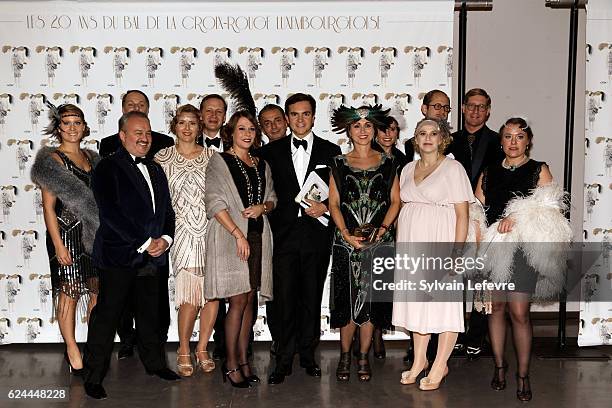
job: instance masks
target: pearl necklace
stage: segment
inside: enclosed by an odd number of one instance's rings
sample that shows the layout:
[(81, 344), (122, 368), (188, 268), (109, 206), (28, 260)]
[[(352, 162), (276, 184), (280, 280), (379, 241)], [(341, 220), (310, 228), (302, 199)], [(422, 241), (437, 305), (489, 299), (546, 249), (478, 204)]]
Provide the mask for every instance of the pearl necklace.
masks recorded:
[(249, 151), (247, 153), (249, 160), (255, 171), (257, 182), (257, 194), (255, 197), (253, 194), (253, 188), (251, 184), (249, 176), (240, 159), (237, 155), (231, 146), (230, 150), (234, 157), (239, 168), (245, 179), (247, 187), (247, 198), (249, 206), (261, 204), (262, 190), (262, 181), (258, 170), (254, 160)]
[(522, 161), (515, 165), (509, 165), (507, 162), (507, 158), (504, 158), (504, 159), (501, 164), (502, 164), (502, 167), (513, 172), (519, 167), (526, 163), (529, 160), (528, 157), (524, 157)]

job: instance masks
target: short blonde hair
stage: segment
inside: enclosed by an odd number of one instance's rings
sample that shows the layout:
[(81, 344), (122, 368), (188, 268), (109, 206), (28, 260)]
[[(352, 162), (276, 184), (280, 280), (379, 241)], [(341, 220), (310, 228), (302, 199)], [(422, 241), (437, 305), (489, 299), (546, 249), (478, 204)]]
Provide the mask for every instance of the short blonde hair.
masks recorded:
[(192, 114), (197, 118), (198, 124), (198, 132), (197, 136), (200, 136), (203, 132), (203, 124), (201, 116), (201, 112), (194, 106), (190, 104), (181, 105), (177, 110), (175, 115), (171, 121), (169, 127), (170, 132), (176, 136), (176, 126), (178, 122), (179, 115), (188, 113)]
[(439, 131), (441, 135), (441, 141), (438, 147), (438, 151), (442, 154), (444, 153), (452, 141), (452, 135), (451, 137), (449, 126), (447, 121), (442, 119), (424, 118), (417, 123), (415, 128), (414, 135), (412, 142), (414, 149), (415, 153), (420, 153), (420, 150), (416, 141), (416, 137), (418, 132), (421, 127), (429, 122), (431, 122), (437, 126)]

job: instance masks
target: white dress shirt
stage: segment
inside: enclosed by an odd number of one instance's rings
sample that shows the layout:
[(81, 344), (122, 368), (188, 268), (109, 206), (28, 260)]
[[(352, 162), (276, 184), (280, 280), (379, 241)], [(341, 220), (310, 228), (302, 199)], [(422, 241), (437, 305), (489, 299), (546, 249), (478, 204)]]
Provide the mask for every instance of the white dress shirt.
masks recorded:
[[(146, 166), (144, 163), (137, 163), (136, 166), (144, 177), (146, 182), (149, 189), (153, 211), (155, 214), (155, 205), (154, 192), (150, 175)], [(142, 253), (146, 251), (152, 241), (151, 236), (142, 246), (138, 248), (137, 252)], [(166, 235), (162, 235), (161, 239), (162, 237), (168, 244), (168, 248), (172, 245), (173, 239)], [(130, 155), (133, 161), (136, 157), (131, 154)]]
[[(313, 133), (309, 132), (307, 135), (302, 138), (299, 138), (292, 134), (291, 137), (291, 147), (292, 159), (296, 175), (300, 186), (304, 184), (312, 150), (312, 147), (314, 139)], [(305, 151), (301, 145), (298, 149), (293, 143), (293, 140), (303, 140), (307, 142), (307, 148)]]

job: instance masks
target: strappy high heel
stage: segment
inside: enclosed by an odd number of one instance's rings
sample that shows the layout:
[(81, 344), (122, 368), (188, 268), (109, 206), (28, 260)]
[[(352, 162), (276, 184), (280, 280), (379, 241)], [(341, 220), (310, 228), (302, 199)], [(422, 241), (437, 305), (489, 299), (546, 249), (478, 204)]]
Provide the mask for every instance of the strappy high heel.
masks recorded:
[[(207, 351), (205, 350), (201, 350), (203, 351), (196, 351), (195, 353), (196, 359), (196, 363), (197, 367), (201, 369), (204, 373), (209, 373), (213, 371), (216, 367), (214, 360), (210, 358)], [(201, 359), (199, 355), (204, 353), (206, 353), (205, 354), (207, 358), (203, 358)]]
[(517, 399), (524, 402), (529, 402), (532, 398), (532, 393), (529, 380), (529, 375), (522, 377), (517, 373), (516, 375), (517, 381), (517, 389), (516, 396), (517, 394)]
[(242, 367), (249, 367), (249, 372), (250, 370), (251, 372), (250, 367), (248, 362), (244, 363), (239, 364), (239, 367), (243, 376), (247, 382), (252, 383), (259, 383), (261, 382), (260, 378), (256, 375), (251, 373), (251, 375), (245, 375), (242, 371)]
[(425, 377), (421, 379), (419, 385), (419, 389), (423, 391), (428, 391), (437, 390), (445, 379), (448, 374), (448, 367), (446, 367), (443, 374), (442, 378), (437, 382), (432, 382), (430, 378), (429, 377)]
[[(177, 353), (177, 359), (176, 357), (177, 365), (177, 371), (180, 376), (185, 377), (189, 377), (193, 375), (194, 369), (191, 359), (191, 353), (183, 354), (179, 354), (178, 350)], [(186, 358), (184, 357), (189, 358), (189, 363), (182, 363), (178, 360), (181, 358)]]
[(350, 350), (349, 352), (341, 352), (340, 359), (336, 371), (336, 375), (337, 381), (348, 381), (350, 377), (351, 354)]
[(407, 370), (402, 372), (400, 383), (404, 385), (408, 385), (415, 384), (418, 377), (421, 373), (422, 372), (424, 372), (425, 376), (427, 376), (429, 367), (429, 363), (427, 360), (426, 363), (423, 369), (416, 373), (412, 373), (412, 370)]
[[(508, 365), (505, 361), (501, 367), (494, 366), (494, 373), (493, 377), (491, 381), (491, 388), (497, 391), (505, 390), (506, 386), (506, 381), (505, 376)], [(500, 379), (500, 373), (501, 375), (502, 379)]]
[(359, 353), (357, 361), (357, 372), (359, 381), (363, 382), (367, 382), (371, 380), (372, 372), (369, 362), (369, 357), (368, 353)]
[(222, 374), (223, 382), (225, 383), (228, 378), (230, 382), (233, 387), (238, 388), (250, 388), (251, 386), (247, 380), (243, 379), (242, 381), (234, 382), (231, 377), (228, 377), (233, 373), (238, 372), (242, 373), (241, 372), (239, 367), (234, 369), (228, 370), (226, 365), (225, 362), (222, 366)]

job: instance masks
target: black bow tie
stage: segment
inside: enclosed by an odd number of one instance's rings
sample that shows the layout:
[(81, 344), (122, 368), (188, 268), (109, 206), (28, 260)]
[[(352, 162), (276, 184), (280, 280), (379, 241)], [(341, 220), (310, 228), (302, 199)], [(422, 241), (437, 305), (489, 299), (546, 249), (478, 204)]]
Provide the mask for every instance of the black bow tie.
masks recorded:
[(135, 164), (139, 164), (142, 163), (146, 165), (147, 164), (151, 162), (152, 161), (148, 158), (146, 157), (134, 157), (134, 162)]
[(293, 141), (293, 143), (297, 150), (301, 145), (306, 152), (308, 144), (308, 143), (306, 140), (302, 140), (294, 138)]
[(220, 148), (221, 144), (221, 137), (211, 138), (206, 137), (205, 139), (205, 143), (207, 147), (215, 146), (218, 148)]

